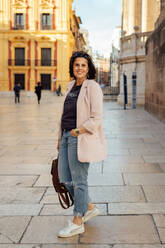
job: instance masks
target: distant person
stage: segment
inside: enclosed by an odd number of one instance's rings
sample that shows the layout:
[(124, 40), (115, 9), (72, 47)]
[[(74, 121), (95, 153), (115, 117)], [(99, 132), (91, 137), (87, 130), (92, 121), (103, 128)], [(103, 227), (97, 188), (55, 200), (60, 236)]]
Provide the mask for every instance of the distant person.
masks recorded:
[(15, 103), (19, 102), (18, 103), (21, 101), (20, 100), (20, 88), (21, 90), (20, 84), (16, 83), (14, 87), (15, 99)]
[(62, 95), (61, 90), (61, 85), (59, 85), (57, 90), (56, 91), (57, 95), (60, 96)]
[(35, 92), (37, 96), (38, 104), (40, 104), (41, 96), (42, 87), (40, 82), (38, 82), (36, 87), (35, 88)]

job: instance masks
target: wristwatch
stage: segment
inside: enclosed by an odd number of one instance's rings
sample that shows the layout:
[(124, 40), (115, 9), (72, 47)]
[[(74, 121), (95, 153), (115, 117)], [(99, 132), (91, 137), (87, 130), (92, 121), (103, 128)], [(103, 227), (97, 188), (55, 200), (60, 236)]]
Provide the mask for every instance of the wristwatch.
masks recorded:
[(76, 128), (75, 131), (75, 133), (79, 135), (80, 134), (80, 130)]

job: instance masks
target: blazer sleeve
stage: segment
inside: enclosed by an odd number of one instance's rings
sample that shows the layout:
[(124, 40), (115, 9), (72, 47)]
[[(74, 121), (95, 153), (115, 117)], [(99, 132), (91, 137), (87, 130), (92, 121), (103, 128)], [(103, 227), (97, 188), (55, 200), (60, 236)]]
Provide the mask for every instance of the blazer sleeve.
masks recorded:
[(102, 123), (103, 113), (103, 94), (101, 89), (99, 85), (95, 82), (96, 83), (92, 83), (89, 88), (90, 104), (90, 115), (89, 119), (88, 119), (83, 123), (83, 127), (89, 131), (90, 133), (94, 133)]

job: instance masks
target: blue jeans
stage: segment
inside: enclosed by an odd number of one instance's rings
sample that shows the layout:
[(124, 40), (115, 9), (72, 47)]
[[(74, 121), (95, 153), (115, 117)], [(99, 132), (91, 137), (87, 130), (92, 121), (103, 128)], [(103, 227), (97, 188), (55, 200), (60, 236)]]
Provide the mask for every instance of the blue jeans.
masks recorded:
[(74, 199), (74, 213), (73, 211), (74, 216), (78, 216), (80, 217), (84, 216), (86, 212), (88, 209), (88, 203), (90, 200), (88, 196), (88, 175), (89, 163), (85, 163), (78, 161), (77, 150), (77, 137), (73, 137), (70, 133), (70, 131), (64, 131), (61, 139), (59, 151), (58, 170), (60, 182), (65, 184), (68, 189), (72, 195)]

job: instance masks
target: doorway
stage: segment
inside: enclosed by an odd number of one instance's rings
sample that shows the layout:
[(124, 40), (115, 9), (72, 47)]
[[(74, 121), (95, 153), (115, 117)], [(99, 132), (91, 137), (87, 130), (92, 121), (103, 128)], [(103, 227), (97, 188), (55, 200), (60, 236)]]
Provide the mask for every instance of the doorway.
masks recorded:
[(19, 83), (21, 87), (21, 90), (24, 90), (25, 88), (25, 74), (14, 74), (14, 82), (15, 84)]
[(51, 90), (51, 74), (41, 74), (41, 80), (42, 88), (45, 90)]

